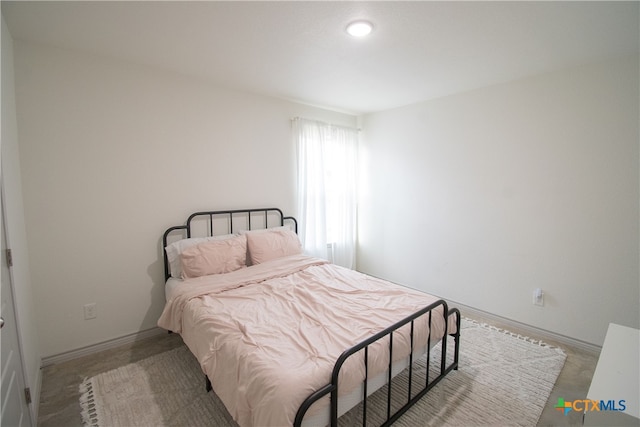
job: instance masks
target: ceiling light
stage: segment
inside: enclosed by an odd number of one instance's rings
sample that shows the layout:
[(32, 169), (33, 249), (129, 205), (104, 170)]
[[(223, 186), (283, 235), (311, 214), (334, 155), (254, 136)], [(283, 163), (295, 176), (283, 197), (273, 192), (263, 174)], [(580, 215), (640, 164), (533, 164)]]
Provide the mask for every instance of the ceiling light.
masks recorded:
[(371, 33), (373, 26), (369, 21), (355, 21), (349, 24), (346, 29), (349, 34), (355, 37), (363, 37)]

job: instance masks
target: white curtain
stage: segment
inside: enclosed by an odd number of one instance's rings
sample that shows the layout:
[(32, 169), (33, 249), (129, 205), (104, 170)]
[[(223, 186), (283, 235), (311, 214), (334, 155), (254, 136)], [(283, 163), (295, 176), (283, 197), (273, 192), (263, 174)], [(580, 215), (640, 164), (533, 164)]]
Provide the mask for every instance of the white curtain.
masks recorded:
[(298, 213), (300, 220), (299, 235), (306, 253), (310, 255), (328, 259), (336, 264), (349, 268), (355, 268), (357, 180), (357, 167), (358, 133), (357, 129), (336, 126), (320, 122), (298, 118), (294, 120), (294, 137), (297, 145), (298, 163)]

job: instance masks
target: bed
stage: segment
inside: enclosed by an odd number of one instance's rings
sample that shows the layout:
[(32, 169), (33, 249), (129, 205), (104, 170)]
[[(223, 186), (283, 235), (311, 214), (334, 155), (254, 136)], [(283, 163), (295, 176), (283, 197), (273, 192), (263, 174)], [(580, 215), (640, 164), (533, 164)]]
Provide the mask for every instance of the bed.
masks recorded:
[[(185, 343), (198, 360), (205, 376), (207, 391), (213, 389), (239, 426), (335, 426), (339, 417), (359, 404), (363, 426), (367, 424), (368, 402), (375, 391), (387, 393), (382, 425), (390, 425), (450, 372), (458, 368), (460, 312), (439, 298), (304, 255), (297, 234), (297, 221), (276, 207), (238, 210), (196, 212), (188, 217), (185, 224), (168, 228), (163, 235), (166, 305), (157, 325), (181, 335)], [(414, 381), (414, 367), (420, 359), (427, 366), (423, 379)], [(400, 373), (408, 377), (408, 388), (403, 390), (393, 382)], [(392, 404), (393, 393), (404, 395), (401, 406)], [(447, 337), (451, 337), (454, 349), (447, 349)], [(431, 356), (437, 346), (439, 357)], [(435, 366), (435, 374), (430, 374), (430, 366)]]

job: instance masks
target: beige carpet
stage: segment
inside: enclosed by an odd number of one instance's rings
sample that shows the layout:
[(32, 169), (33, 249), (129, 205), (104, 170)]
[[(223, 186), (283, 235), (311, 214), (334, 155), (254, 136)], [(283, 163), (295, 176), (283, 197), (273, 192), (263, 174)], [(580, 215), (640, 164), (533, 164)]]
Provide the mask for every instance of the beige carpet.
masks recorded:
[[(452, 372), (395, 423), (399, 426), (476, 426), (515, 425), (530, 426), (536, 424), (566, 358), (562, 350), (476, 322), (463, 320), (459, 371)], [(82, 415), (86, 426), (237, 426), (214, 393), (205, 393), (203, 375), (196, 360), (185, 347), (181, 347), (85, 380), (80, 386)], [(368, 421), (376, 422), (375, 408), (382, 408), (387, 396), (379, 391), (369, 403)], [(357, 423), (360, 408), (356, 407), (340, 419), (340, 425), (349, 426)], [(416, 377), (424, 376), (424, 364), (413, 372)], [(399, 384), (407, 380), (401, 375), (395, 380)]]

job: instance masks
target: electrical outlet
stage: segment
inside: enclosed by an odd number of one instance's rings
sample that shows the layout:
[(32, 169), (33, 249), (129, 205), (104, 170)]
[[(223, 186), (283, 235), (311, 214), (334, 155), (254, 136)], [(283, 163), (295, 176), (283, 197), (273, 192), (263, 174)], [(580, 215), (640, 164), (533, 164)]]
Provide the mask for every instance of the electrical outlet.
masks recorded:
[(540, 306), (544, 306), (544, 294), (541, 288), (538, 288), (533, 291), (533, 304), (536, 305)]
[(96, 303), (92, 303), (84, 305), (84, 319), (87, 320), (93, 319), (97, 317), (97, 312)]

